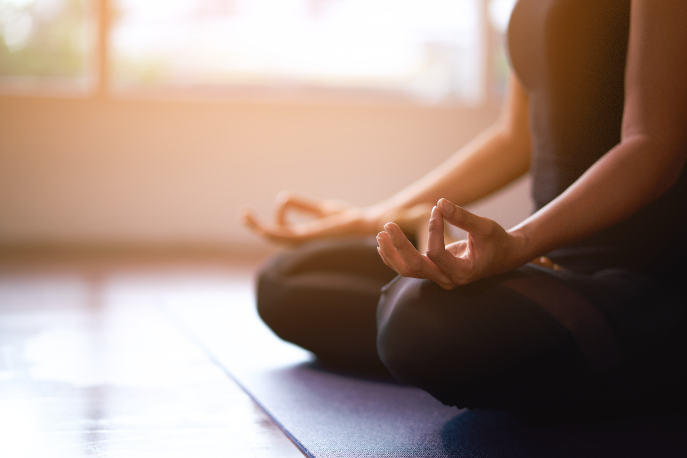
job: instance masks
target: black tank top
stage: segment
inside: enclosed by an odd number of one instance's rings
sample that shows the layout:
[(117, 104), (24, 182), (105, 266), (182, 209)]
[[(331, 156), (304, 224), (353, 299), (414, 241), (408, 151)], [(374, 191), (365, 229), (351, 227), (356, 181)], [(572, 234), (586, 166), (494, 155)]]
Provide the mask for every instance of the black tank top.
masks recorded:
[[(540, 209), (565, 190), (602, 156), (620, 142), (624, 100), (624, 74), (629, 32), (630, 0), (520, 0), (512, 13), (508, 35), (510, 60), (515, 72), (528, 94), (530, 106), (530, 119), (533, 144), (531, 172), (533, 182), (532, 193), (536, 209)], [(687, 255), (687, 174), (683, 168), (677, 184), (656, 200), (628, 219), (604, 231), (549, 254), (554, 261), (575, 271), (592, 272), (608, 268), (621, 267), (659, 274), (684, 263)]]

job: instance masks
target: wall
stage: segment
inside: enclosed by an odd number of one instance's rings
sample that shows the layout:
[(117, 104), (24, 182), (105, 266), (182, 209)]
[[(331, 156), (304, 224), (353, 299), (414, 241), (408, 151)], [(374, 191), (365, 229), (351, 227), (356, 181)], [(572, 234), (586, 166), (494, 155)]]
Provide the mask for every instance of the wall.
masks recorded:
[[(334, 197), (365, 205), (386, 197), (431, 169), (494, 120), (497, 110), (493, 107), (473, 109), (417, 107), (408, 105), (282, 104), (195, 101), (111, 100), (36, 97), (0, 96), (0, 246), (53, 245), (73, 246), (108, 245), (219, 247), (237, 252), (266, 250), (266, 245), (244, 230), (235, 218), (239, 204), (253, 203), (262, 214), (268, 215), (274, 195), (281, 189), (290, 189), (316, 196)], [(526, 181), (521, 181), (510, 192), (472, 207), (510, 226), (530, 212)]]

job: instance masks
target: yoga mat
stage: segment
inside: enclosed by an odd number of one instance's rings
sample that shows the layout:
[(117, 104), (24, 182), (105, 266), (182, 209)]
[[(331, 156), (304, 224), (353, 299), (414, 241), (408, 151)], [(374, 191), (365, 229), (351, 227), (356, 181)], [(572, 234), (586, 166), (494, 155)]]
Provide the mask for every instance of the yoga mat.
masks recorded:
[(247, 391), (308, 456), (317, 458), (334, 457), (608, 457), (685, 457), (687, 453), (682, 437), (687, 430), (684, 416), (637, 419), (557, 426), (531, 426), (520, 422), (503, 412), (458, 410), (443, 405), (421, 390), (396, 383), (389, 379), (323, 368), (314, 361), (311, 354), (276, 337), (260, 320), (255, 310), (253, 293), (249, 284), (238, 282), (230, 293), (166, 297), (164, 301), (172, 319)]

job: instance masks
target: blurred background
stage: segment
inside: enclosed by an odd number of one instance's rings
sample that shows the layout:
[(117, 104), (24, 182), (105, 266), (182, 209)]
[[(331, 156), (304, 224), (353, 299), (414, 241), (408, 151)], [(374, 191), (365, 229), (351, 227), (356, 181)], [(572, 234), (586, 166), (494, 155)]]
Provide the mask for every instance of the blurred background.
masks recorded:
[[(264, 215), (269, 215), (275, 194), (284, 189), (366, 205), (385, 198), (433, 168), (495, 120), (508, 74), (503, 34), (514, 0), (0, 0), (0, 249), (11, 250), (28, 248), (206, 250), (254, 256), (274, 250), (241, 227), (236, 216), (240, 204), (252, 204)], [(510, 227), (530, 212), (527, 177), (503, 192), (470, 207)]]

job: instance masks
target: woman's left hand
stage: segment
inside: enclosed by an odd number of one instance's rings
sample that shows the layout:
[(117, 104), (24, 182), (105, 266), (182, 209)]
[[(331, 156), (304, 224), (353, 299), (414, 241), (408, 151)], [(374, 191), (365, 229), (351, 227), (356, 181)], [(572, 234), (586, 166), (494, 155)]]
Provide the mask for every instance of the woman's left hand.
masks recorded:
[[(378, 233), (379, 252), (384, 262), (402, 276), (432, 280), (447, 290), (470, 283), (479, 279), (513, 270), (529, 261), (525, 248), (525, 238), (515, 233), (508, 232), (492, 220), (475, 215), (442, 198), (432, 210), (429, 226), (428, 248), (425, 255), (420, 254), (407, 239), (396, 224), (388, 223), (384, 226), (385, 231)], [(444, 219), (450, 224), (468, 232), (467, 239), (444, 246)]]

